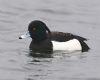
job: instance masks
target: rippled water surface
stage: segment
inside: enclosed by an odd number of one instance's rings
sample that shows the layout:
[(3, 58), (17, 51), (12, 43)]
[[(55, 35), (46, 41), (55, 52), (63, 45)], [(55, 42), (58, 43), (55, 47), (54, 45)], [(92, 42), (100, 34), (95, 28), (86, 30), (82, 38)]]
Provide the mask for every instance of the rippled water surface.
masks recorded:
[[(0, 0), (0, 80), (100, 80), (100, 0)], [(85, 37), (89, 39), (87, 43), (91, 48), (92, 49), (88, 52), (82, 53), (81, 52), (75, 53), (63, 53), (57, 52), (53, 54), (53, 58), (33, 58), (28, 55), (29, 53), (29, 49), (28, 49), (31, 39), (29, 38), (30, 39), (19, 40), (18, 37), (27, 30), (27, 26), (29, 22), (38, 19), (44, 21), (48, 26), (51, 30), (67, 32), (69, 32)]]

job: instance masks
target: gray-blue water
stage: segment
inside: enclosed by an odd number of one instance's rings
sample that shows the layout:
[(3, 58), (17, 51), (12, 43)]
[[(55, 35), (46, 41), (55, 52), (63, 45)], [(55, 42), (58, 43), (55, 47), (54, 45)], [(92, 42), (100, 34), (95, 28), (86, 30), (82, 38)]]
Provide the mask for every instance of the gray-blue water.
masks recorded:
[[(0, 0), (0, 80), (100, 80), (100, 0)], [(27, 55), (30, 53), (28, 48), (31, 40), (30, 38), (21, 40), (18, 39), (19, 36), (27, 30), (28, 23), (33, 20), (34, 20), (38, 19), (44, 21), (48, 26), (51, 30), (56, 31), (70, 32), (87, 38), (89, 39), (87, 43), (91, 48), (92, 49), (88, 52), (82, 53), (81, 52), (75, 53), (59, 53), (61, 52), (54, 53), (53, 58), (33, 58)]]

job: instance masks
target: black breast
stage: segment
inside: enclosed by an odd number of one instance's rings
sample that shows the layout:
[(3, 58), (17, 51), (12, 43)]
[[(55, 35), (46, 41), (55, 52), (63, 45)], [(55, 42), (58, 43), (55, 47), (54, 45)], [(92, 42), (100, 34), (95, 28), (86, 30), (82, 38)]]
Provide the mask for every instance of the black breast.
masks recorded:
[(45, 40), (40, 42), (34, 42), (34, 41), (33, 39), (30, 45), (30, 50), (34, 51), (33, 52), (46, 53), (52, 53), (53, 49), (53, 47), (52, 42), (48, 39)]

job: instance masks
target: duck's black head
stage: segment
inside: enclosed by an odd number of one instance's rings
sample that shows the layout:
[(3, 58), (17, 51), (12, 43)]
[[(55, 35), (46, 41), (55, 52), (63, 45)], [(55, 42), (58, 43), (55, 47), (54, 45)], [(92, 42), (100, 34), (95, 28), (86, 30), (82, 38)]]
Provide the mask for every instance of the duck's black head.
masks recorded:
[(50, 31), (44, 22), (38, 20), (34, 20), (36, 21), (32, 21), (29, 25), (28, 28), (29, 34), (30, 32), (30, 36), (35, 42), (39, 42), (44, 40), (47, 39), (47, 30), (50, 34)]

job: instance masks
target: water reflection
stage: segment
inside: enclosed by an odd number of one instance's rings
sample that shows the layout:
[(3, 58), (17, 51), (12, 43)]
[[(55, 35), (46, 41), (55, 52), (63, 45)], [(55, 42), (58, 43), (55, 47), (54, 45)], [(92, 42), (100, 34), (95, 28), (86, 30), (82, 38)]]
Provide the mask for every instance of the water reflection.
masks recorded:
[(61, 57), (65, 58), (63, 57), (67, 58), (76, 57), (80, 59), (87, 57), (85, 56), (87, 53), (88, 52), (83, 53), (80, 51), (69, 52), (67, 51), (61, 51), (59, 50), (51, 52), (53, 53), (49, 52), (36, 52), (32, 50), (29, 50), (28, 56), (30, 57), (37, 58), (52, 58)]
[[(24, 56), (26, 54), (26, 58), (25, 62), (26, 64), (21, 63), (23, 64), (22, 70), (23, 69), (25, 73), (25, 80), (51, 80), (57, 76), (58, 75), (60, 76), (59, 74), (65, 71), (67, 75), (68, 75), (68, 74), (74, 66), (76, 68), (77, 63), (81, 61), (82, 59), (82, 62), (85, 57), (86, 59), (86, 55), (87, 53), (76, 52), (74, 53), (70, 53), (59, 51), (52, 52), (54, 53), (50, 55), (48, 54), (46, 54), (46, 53), (42, 55), (42, 53), (40, 54), (41, 53), (36, 53), (32, 52), (32, 54), (30, 50), (24, 50), (19, 52), (23, 53), (21, 54), (22, 56), (24, 52)], [(61, 80), (64, 80), (64, 78), (62, 77)], [(67, 80), (71, 80), (70, 78)], [(24, 59), (25, 57), (25, 56), (23, 57)], [(84, 61), (86, 62), (85, 59)], [(63, 74), (61, 75), (62, 76), (63, 76)], [(49, 55), (49, 57), (47, 56)], [(66, 80), (66, 77), (65, 79)]]
[[(49, 54), (35, 53), (30, 51), (29, 53), (29, 57), (31, 57), (31, 59), (28, 63), (28, 65), (24, 67), (26, 69), (30, 71), (27, 75), (27, 76), (26, 80), (50, 80), (54, 79), (50, 76), (53, 76), (54, 78), (58, 75), (57, 74), (60, 76), (58, 73), (64, 72), (64, 70), (66, 71), (70, 71), (70, 69), (74, 67), (77, 63), (78, 62), (83, 59), (86, 58), (86, 53), (77, 52), (71, 53), (64, 52), (60, 51), (56, 51), (52, 54), (51, 55)], [(67, 78), (66, 76), (64, 77), (59, 78), (62, 80), (66, 80)], [(73, 78), (75, 77), (72, 78), (68, 78), (68, 80), (75, 80), (73, 79), (77, 80), (77, 78)], [(69, 68), (68, 69), (68, 70), (65, 69)], [(66, 72), (67, 74), (69, 73), (67, 72)], [(82, 78), (79, 79), (82, 80)]]
[(53, 53), (51, 52), (36, 52), (32, 50), (29, 50), (29, 56), (33, 57), (34, 58), (38, 57), (39, 58), (52, 58), (53, 57)]
[[(54, 51), (52, 54), (48, 53), (43, 53), (35, 52), (31, 50), (29, 50), (28, 57), (31, 57), (31, 62), (30, 60), (29, 64), (34, 64), (36, 62), (40, 62), (38, 63), (45, 62), (60, 62), (64, 61), (65, 62), (69, 62), (78, 61), (82, 59), (82, 60), (86, 58), (87, 56), (87, 51), (86, 53), (82, 53), (81, 51), (72, 52), (62, 51)], [(85, 61), (84, 60), (84, 62), (85, 62)]]
[(25, 79), (28, 80), (33, 80), (35, 79), (27, 78), (29, 79)]

